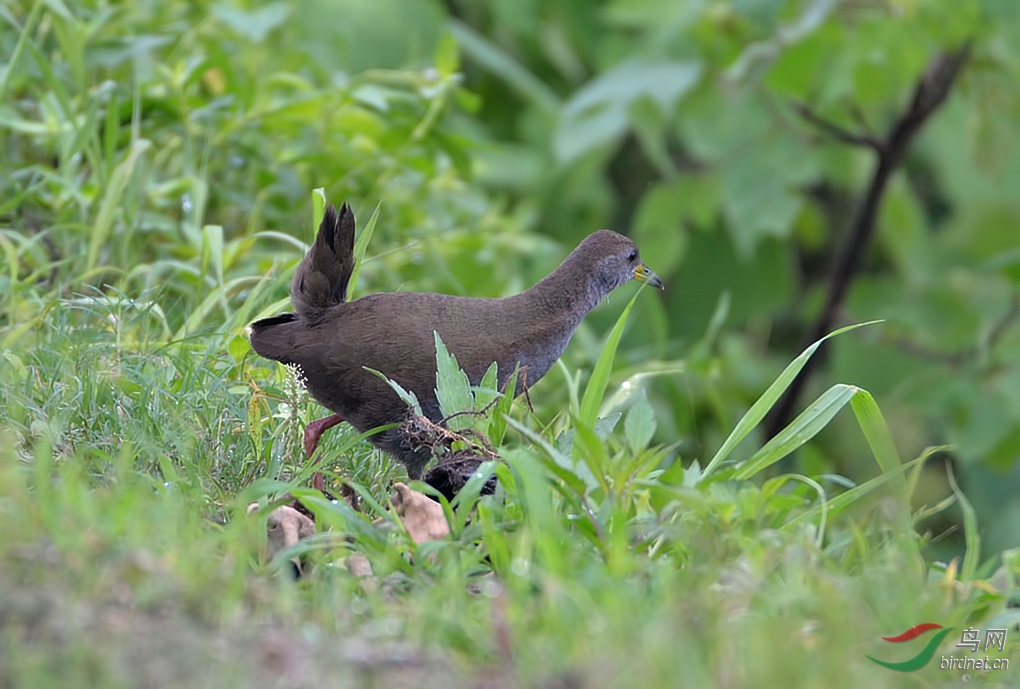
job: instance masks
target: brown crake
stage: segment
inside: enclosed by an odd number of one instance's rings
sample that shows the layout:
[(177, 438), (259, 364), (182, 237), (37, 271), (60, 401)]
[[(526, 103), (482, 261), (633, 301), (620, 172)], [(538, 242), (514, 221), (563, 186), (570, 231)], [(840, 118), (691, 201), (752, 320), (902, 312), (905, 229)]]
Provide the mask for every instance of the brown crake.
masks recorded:
[[(299, 368), (311, 397), (335, 413), (332, 424), (346, 419), (360, 432), (405, 420), (406, 406), (388, 385), (365, 368), (376, 369), (417, 396), (424, 414), (435, 422), (442, 417), (435, 391), (436, 359), (434, 331), (438, 333), (473, 385), (477, 385), (493, 361), (497, 362), (501, 388), (518, 364), (525, 369), (528, 387), (541, 379), (562, 353), (584, 316), (618, 287), (635, 278), (662, 289), (662, 281), (641, 262), (637, 247), (631, 239), (607, 229), (591, 233), (553, 272), (523, 293), (503, 298), (478, 298), (429, 293), (381, 293), (346, 302), (347, 287), (353, 270), (354, 216), (345, 203), (338, 212), (331, 206), (327, 209), (316, 239), (297, 270), (290, 289), (295, 312), (257, 321), (250, 326), (250, 341), (257, 354)], [(371, 442), (404, 464), (411, 479), (420, 478), (431, 457), (428, 450), (407, 446), (395, 427), (371, 436)]]

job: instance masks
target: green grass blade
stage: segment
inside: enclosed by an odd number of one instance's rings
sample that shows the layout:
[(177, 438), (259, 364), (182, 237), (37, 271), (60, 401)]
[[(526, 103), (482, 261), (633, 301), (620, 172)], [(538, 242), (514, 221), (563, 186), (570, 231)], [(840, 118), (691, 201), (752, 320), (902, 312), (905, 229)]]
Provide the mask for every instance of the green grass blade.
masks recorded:
[(959, 504), (963, 518), (966, 549), (959, 575), (961, 581), (968, 582), (973, 580), (978, 566), (981, 550), (981, 539), (978, 527), (977, 515), (972, 505), (956, 482), (951, 466), (947, 465), (947, 478), (951, 488)]
[(741, 419), (705, 468), (701, 476), (702, 480), (710, 476), (741, 442), (762, 420), (793, 381), (807, 362), (826, 340), (862, 327), (882, 322), (877, 320), (843, 327), (816, 341), (790, 363)]
[(404, 402), (414, 409), (415, 413), (419, 416), (423, 415), (419, 402), (414, 392), (406, 390), (398, 383), (390, 379), (380, 371), (364, 366), (364, 370), (377, 376), (389, 385), (400, 398)]
[[(901, 464), (900, 459), (888, 427), (877, 404), (871, 394), (864, 390), (859, 390), (852, 400), (851, 405), (863, 433), (881, 469), (885, 473), (895, 471)], [(907, 500), (905, 480), (901, 477), (896, 480), (898, 492), (903, 499)]]
[(126, 157), (116, 168), (110, 178), (109, 183), (104, 194), (89, 238), (86, 263), (86, 273), (96, 267), (100, 249), (108, 240), (114, 224), (116, 214), (122, 203), (124, 194), (142, 155), (150, 147), (150, 141), (143, 139), (133, 141), (131, 148)]
[(373, 213), (368, 222), (358, 235), (355, 242), (354, 253), (354, 268), (348, 286), (348, 301), (352, 300), (366, 251), (369, 243), (375, 230), (381, 208), (381, 201), (377, 205)]
[(614, 358), (628, 317), (643, 287), (635, 294), (617, 320), (597, 361), (587, 385), (581, 402), (580, 413), (580, 420), (588, 425), (593, 427), (597, 418), (612, 369)]
[(312, 232), (313, 242), (324, 215), (327, 202), (325, 194), (324, 188), (320, 187), (313, 190), (312, 195)]
[(218, 305), (225, 304), (226, 296), (239, 288), (249, 285), (258, 285), (263, 279), (259, 276), (237, 278), (215, 288), (194, 308), (186, 321), (174, 335), (174, 340), (180, 340), (197, 331), (201, 328), (212, 310)]
[(894, 516), (894, 538), (897, 543), (899, 552), (910, 558), (915, 575), (920, 576), (924, 570), (923, 558), (917, 540), (913, 536), (907, 485), (902, 473), (898, 471), (901, 462), (889, 429), (873, 397), (866, 391), (860, 390), (851, 403), (859, 425), (877, 462), (884, 474), (891, 474), (895, 492), (898, 498), (896, 514)]
[(18, 40), (6, 65), (0, 72), (0, 102), (6, 102), (5, 97), (9, 81), (17, 66), (21, 56), (26, 47), (29, 36), (35, 25), (36, 20), (42, 8), (44, 3), (37, 2), (33, 4), (32, 9), (21, 30)]
[(933, 446), (925, 449), (918, 459), (919, 459), (914, 468), (910, 473), (906, 482), (906, 495), (909, 499), (914, 495), (924, 467), (928, 459), (936, 453), (949, 451), (953, 449), (952, 446), (944, 445), (942, 446)]
[(823, 509), (827, 511), (830, 522), (844, 509), (863, 498), (902, 474), (909, 468), (923, 459), (919, 457), (903, 464), (893, 471), (882, 474), (840, 494), (829, 500), (824, 506), (820, 504), (790, 520), (783, 528), (788, 529), (802, 521), (807, 521), (817, 519)]
[(836, 384), (824, 393), (788, 426), (768, 442), (743, 465), (734, 472), (734, 479), (745, 480), (785, 457), (811, 439), (828, 424), (838, 411), (842, 408), (859, 392), (859, 388), (843, 384)]

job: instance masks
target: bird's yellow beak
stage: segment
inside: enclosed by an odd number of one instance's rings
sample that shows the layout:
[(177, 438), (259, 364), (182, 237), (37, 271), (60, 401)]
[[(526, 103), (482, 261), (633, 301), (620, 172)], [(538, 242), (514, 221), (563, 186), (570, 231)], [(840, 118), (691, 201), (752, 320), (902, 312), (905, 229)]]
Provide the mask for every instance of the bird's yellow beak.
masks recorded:
[(636, 268), (633, 280), (643, 282), (660, 289), (664, 289), (664, 284), (657, 274), (645, 265), (642, 263)]

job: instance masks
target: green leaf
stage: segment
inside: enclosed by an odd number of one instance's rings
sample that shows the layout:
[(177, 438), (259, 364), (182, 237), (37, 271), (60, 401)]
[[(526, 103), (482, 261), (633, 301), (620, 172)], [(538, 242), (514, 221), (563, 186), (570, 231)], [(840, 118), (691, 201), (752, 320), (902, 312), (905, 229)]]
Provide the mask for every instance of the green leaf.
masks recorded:
[(550, 471), (561, 479), (577, 494), (584, 494), (586, 490), (594, 488), (599, 485), (598, 479), (592, 474), (584, 464), (577, 464), (569, 457), (562, 453), (541, 436), (522, 424), (512, 419), (507, 419), (508, 424), (517, 431), (536, 444), (542, 451), (545, 457), (539, 457), (539, 461)]
[(895, 490), (898, 498), (894, 515), (893, 536), (896, 541), (899, 554), (908, 560), (903, 564), (910, 569), (912, 574), (922, 576), (925, 569), (924, 562), (917, 539), (913, 537), (912, 526), (910, 515), (910, 496), (907, 485), (900, 472), (901, 462), (889, 429), (873, 397), (866, 391), (860, 389), (851, 403), (859, 425), (876, 459), (884, 474), (892, 475)]
[[(251, 352), (251, 347), (247, 338), (237, 335), (233, 335), (228, 341), (227, 346), (227, 350), (231, 357), (236, 361), (240, 361)], [(242, 386), (244, 390), (248, 388)]]
[(475, 410), (480, 411), (488, 406), (499, 396), (498, 381), (498, 364), (494, 361), (489, 367), (484, 375), (478, 387), (474, 389), (475, 403)]
[(274, 28), (281, 26), (288, 17), (289, 8), (286, 2), (271, 2), (260, 5), (259, 9), (249, 11), (224, 3), (217, 3), (211, 8), (212, 14), (218, 18), (235, 32), (255, 43), (261, 43)]
[(553, 141), (554, 151), (561, 162), (568, 163), (596, 148), (603, 147), (624, 134), (630, 126), (629, 107), (643, 97), (647, 97), (664, 113), (671, 112), (679, 98), (690, 90), (700, 79), (702, 69), (699, 62), (654, 62), (628, 61), (596, 77), (576, 92), (574, 96), (563, 108)]
[[(434, 331), (436, 350), (437, 371), (436, 376), (436, 394), (444, 417), (448, 417), (458, 412), (474, 410), (474, 398), (471, 392), (471, 386), (468, 377), (460, 368), (454, 355), (449, 352), (438, 333)], [(462, 430), (472, 426), (473, 419), (472, 415), (460, 415), (449, 420), (449, 427), (454, 430)]]
[(449, 20), (450, 29), (457, 40), (460, 47), (472, 62), (503, 81), (525, 101), (547, 114), (556, 112), (560, 106), (560, 99), (555, 91), (491, 39), (478, 32), (468, 24), (454, 18)]
[(499, 396), (498, 381), (498, 363), (494, 361), (487, 370), (478, 386), (472, 389), (474, 397), (474, 411), (481, 412), (488, 409), (484, 417), (476, 417), (476, 421), (480, 424), (480, 431), (488, 437), (490, 428), (494, 420), (494, 408), (490, 407)]
[(717, 207), (717, 194), (707, 189), (709, 185), (701, 183), (711, 177), (707, 175), (684, 175), (672, 181), (661, 183), (651, 188), (642, 198), (634, 221), (633, 238), (640, 248), (643, 256), (648, 256), (659, 276), (669, 276), (679, 267), (686, 253), (687, 245), (687, 232), (683, 225), (683, 220), (696, 214), (702, 217), (711, 217)]
[(588, 473), (580, 469), (586, 465), (590, 475), (596, 479), (600, 485), (607, 489), (605, 483), (606, 469), (609, 459), (603, 440), (598, 435), (593, 428), (575, 419), (574, 429), (574, 456), (578, 463), (573, 468), (576, 473), (584, 475)]
[(436, 50), (435, 59), (435, 66), (441, 77), (447, 77), (451, 76), (457, 72), (459, 68), (459, 57), (457, 41), (452, 33), (446, 32), (440, 40)]
[(770, 135), (746, 147), (739, 156), (723, 166), (720, 172), (724, 192), (723, 208), (728, 228), (738, 255), (745, 259), (750, 257), (759, 240), (767, 236), (787, 237), (805, 199), (799, 188), (818, 174), (816, 158), (804, 144), (792, 137)]
[(611, 436), (622, 415), (622, 412), (613, 412), (597, 419), (593, 429), (598, 438), (605, 442)]
[(632, 452), (636, 452), (646, 447), (654, 434), (656, 427), (656, 421), (653, 409), (648, 401), (645, 391), (641, 389), (626, 416), (624, 424), (624, 429), (628, 444)]
[(0, 102), (6, 102), (6, 94), (9, 80), (18, 65), (21, 56), (26, 47), (31, 45), (31, 38), (35, 23), (43, 7), (42, 3), (32, 3), (32, 8), (22, 27), (18, 40), (13, 50), (10, 54), (4, 66), (0, 68)]
[(519, 364), (508, 379), (502, 396), (497, 402), (493, 410), (491, 422), (489, 426), (489, 440), (496, 446), (501, 444), (505, 435), (510, 410), (515, 396), (517, 380), (520, 370)]

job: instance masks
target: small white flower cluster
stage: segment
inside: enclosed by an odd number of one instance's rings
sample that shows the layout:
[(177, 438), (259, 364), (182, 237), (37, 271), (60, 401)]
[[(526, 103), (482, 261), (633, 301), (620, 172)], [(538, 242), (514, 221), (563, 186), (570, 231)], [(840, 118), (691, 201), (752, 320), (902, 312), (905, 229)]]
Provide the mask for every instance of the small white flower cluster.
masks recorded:
[(285, 384), (285, 390), (288, 397), (292, 399), (300, 396), (307, 386), (307, 379), (301, 367), (296, 364), (285, 364), (288, 374)]

